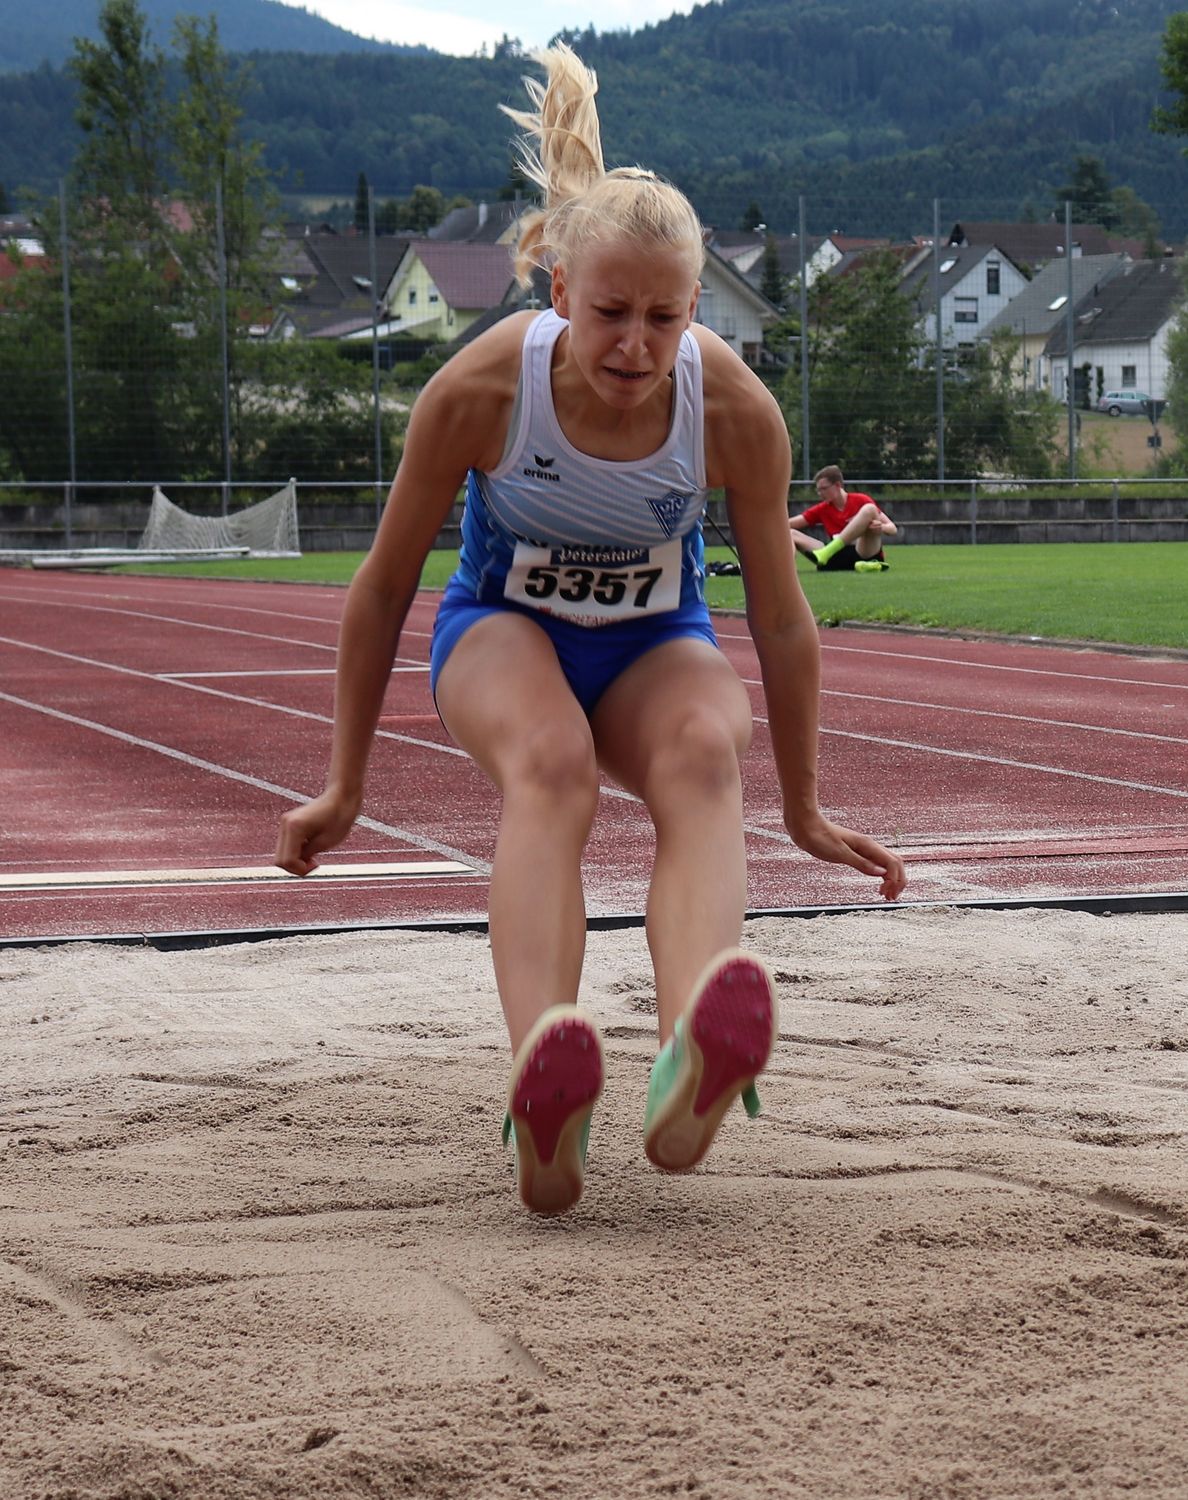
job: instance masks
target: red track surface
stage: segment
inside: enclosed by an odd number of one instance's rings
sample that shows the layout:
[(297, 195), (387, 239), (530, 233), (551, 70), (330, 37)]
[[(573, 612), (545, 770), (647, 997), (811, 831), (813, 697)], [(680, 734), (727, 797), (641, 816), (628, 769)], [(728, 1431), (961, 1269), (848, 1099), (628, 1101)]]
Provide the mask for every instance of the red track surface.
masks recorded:
[[(373, 758), (366, 811), (374, 826), (358, 827), (337, 861), (460, 861), (463, 874), (268, 881), (174, 880), (129, 886), (123, 872), (270, 866), (279, 813), (320, 789), (329, 748), (336, 624), (344, 593), (334, 588), (53, 573), (0, 569), (0, 937), (242, 929), (483, 917), (499, 805), (485, 778), (450, 744), (433, 711), (425, 666), (436, 596), (420, 595), (409, 620)], [(1188, 886), (1188, 661), (837, 628), (825, 633), (821, 803), (834, 818), (898, 844), (910, 864), (909, 900), (930, 901), (1184, 891)], [(753, 909), (876, 902), (872, 881), (801, 855), (783, 832), (753, 648), (741, 618), (718, 621), (722, 645), (751, 690), (758, 731), (744, 771)], [(642, 911), (651, 854), (650, 826), (638, 803), (609, 788), (586, 857), (590, 916)], [(67, 883), (90, 872), (118, 872), (100, 887)], [(15, 876), (53, 876), (54, 888), (16, 884)]]

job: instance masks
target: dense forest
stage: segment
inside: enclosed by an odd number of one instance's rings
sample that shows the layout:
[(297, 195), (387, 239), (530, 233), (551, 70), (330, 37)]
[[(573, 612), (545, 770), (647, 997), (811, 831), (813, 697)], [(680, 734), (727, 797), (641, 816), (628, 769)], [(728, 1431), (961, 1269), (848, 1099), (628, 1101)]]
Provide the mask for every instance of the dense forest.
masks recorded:
[[(1185, 0), (899, 0), (893, 11), (880, 0), (718, 0), (633, 33), (562, 33), (599, 73), (604, 141), (609, 161), (641, 161), (669, 175), (690, 194), (706, 221), (733, 227), (753, 200), (773, 230), (794, 229), (800, 195), (810, 204), (810, 229), (906, 233), (930, 226), (933, 197), (941, 197), (946, 217), (1044, 217), (1079, 154), (1099, 157), (1111, 182), (1129, 187), (1154, 208), (1168, 234), (1188, 233), (1188, 170), (1179, 141), (1151, 133), (1150, 116), (1162, 97), (1158, 59), (1165, 23)], [(247, 130), (264, 145), (265, 163), (281, 190), (351, 195), (360, 170), (383, 196), (406, 196), (416, 184), (434, 185), (447, 194), (491, 195), (507, 182), (510, 126), (495, 106), (522, 97), (520, 77), (528, 65), (513, 40), (490, 58), (386, 51), (321, 55), (252, 51)], [(48, 66), (6, 78), (0, 98), (0, 179), (10, 194), (26, 185), (46, 191), (67, 171), (75, 146), (74, 83), (67, 72)]]
[[(224, 46), (231, 51), (269, 50), (325, 53), (398, 50), (387, 44), (366, 40), (303, 9), (265, 0), (177, 0), (142, 0), (141, 9), (151, 22), (160, 43), (166, 42), (176, 15), (215, 16)], [(53, 0), (52, 4), (31, 7), (26, 0), (0, 0), (0, 74), (36, 69), (44, 62), (61, 65), (72, 55), (74, 37), (98, 38), (101, 0)]]

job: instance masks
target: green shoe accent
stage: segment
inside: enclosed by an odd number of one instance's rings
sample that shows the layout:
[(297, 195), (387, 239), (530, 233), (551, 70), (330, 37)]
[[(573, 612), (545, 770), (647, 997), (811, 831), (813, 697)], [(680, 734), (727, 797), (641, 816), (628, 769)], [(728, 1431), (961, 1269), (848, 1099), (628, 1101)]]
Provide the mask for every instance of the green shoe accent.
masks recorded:
[(854, 563), (854, 572), (871, 573), (883, 571), (886, 565), (882, 562), (878, 560), (860, 560)]
[(651, 1067), (645, 1112), (645, 1152), (654, 1165), (664, 1171), (687, 1171), (707, 1153), (724, 1116), (739, 1097), (749, 1118), (757, 1117), (761, 1108), (754, 1077), (765, 1066), (778, 1031), (778, 1014), (771, 976), (761, 961), (738, 950), (729, 950), (708, 964), (694, 989), (693, 997)]
[[(515, 1160), (515, 1139), (513, 1131), (513, 1123), (510, 1113), (505, 1112), (501, 1129), (501, 1144), (506, 1149), (510, 1139)], [(579, 1141), (579, 1146), (583, 1167), (587, 1158), (592, 1118), (592, 1114), (586, 1120)]]

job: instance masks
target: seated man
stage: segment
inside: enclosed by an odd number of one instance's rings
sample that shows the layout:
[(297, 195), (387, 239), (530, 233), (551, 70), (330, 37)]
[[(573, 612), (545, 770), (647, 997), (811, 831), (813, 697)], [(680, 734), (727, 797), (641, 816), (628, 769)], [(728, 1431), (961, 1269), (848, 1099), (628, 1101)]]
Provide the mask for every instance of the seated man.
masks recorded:
[[(897, 535), (897, 527), (868, 495), (858, 492), (849, 493), (844, 487), (842, 470), (836, 465), (828, 465), (818, 472), (814, 481), (819, 501), (789, 520), (793, 541), (798, 551), (808, 556), (819, 570), (853, 570), (861, 572), (878, 572), (889, 566), (883, 552), (883, 539)], [(820, 526), (830, 539), (824, 543), (803, 533), (811, 526)]]

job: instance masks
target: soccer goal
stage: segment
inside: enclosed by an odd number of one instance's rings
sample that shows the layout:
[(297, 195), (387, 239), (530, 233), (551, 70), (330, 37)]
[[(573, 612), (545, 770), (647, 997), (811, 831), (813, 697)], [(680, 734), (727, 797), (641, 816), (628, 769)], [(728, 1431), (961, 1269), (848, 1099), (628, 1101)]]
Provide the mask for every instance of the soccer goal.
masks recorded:
[(296, 557), (301, 555), (296, 496), (296, 481), (291, 479), (284, 487), (265, 500), (225, 516), (198, 516), (188, 513), (169, 499), (158, 486), (154, 488), (147, 524), (137, 546), (138, 559), (142, 561), (146, 553), (191, 557), (198, 553), (268, 557)]
[(147, 525), (135, 547), (102, 547), (49, 550), (0, 550), (0, 565), (25, 565), (40, 569), (97, 569), (131, 563), (219, 560), (231, 558), (289, 558), (301, 556), (296, 499), (296, 481), (291, 479), (284, 487), (265, 500), (227, 516), (193, 516), (168, 499), (158, 485), (154, 488)]

